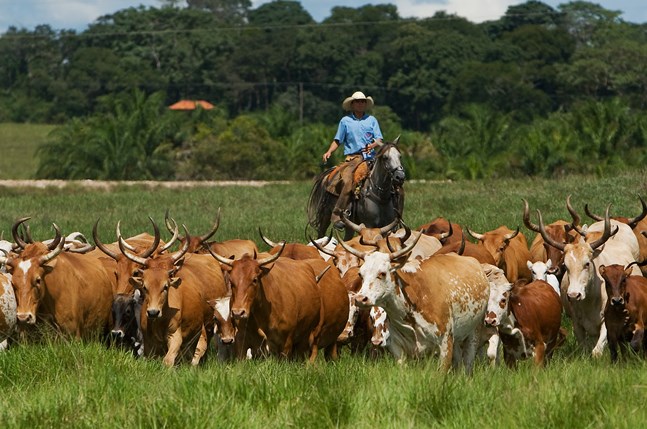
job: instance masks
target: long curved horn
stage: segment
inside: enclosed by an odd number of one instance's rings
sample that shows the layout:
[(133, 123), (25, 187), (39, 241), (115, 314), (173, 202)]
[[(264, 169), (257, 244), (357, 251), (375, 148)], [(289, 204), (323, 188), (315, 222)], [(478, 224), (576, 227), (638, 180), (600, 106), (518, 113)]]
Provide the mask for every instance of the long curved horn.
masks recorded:
[(228, 266), (233, 267), (233, 265), (234, 259), (230, 259), (222, 256), (214, 252), (211, 248), (211, 246), (206, 246), (207, 249), (212, 256), (219, 262), (223, 264)]
[(539, 209), (537, 209), (538, 218), (539, 224), (539, 232), (546, 243), (560, 250), (560, 251), (564, 251), (565, 243), (560, 243), (554, 240), (549, 236), (545, 230), (541, 213)]
[(338, 241), (338, 242), (346, 251), (359, 258), (363, 260), (364, 260), (368, 253), (369, 252), (363, 252), (355, 249), (350, 246), (347, 245), (341, 238), (342, 237), (337, 237)]
[(171, 255), (171, 259), (172, 259), (174, 265), (186, 254), (189, 248), (190, 240), (189, 232), (188, 231), (187, 227), (183, 224), (182, 226), (184, 230), (185, 236), (184, 244), (183, 245), (181, 249)]
[[(159, 253), (161, 253), (169, 249), (175, 242), (178, 238), (179, 234), (179, 229), (176, 221), (172, 218), (170, 220), (172, 221), (174, 225), (172, 238), (160, 249)], [(188, 242), (188, 237), (186, 237), (184, 242)]]
[(535, 232), (540, 232), (539, 230), (539, 226), (535, 224), (532, 223), (530, 219), (529, 206), (527, 200), (523, 199), (521, 200), (524, 202), (523, 221), (525, 226), (529, 229)]
[(277, 260), (280, 256), (284, 249), (286, 245), (286, 241), (282, 241), (280, 244), (281, 247), (279, 251), (275, 254), (263, 259), (257, 261), (260, 267), (271, 263)]
[(205, 242), (215, 234), (219, 227), (221, 215), (221, 208), (219, 207), (215, 221), (210, 231), (209, 231), (205, 234), (201, 236), (200, 237), (200, 241), (204, 243)]
[(67, 249), (67, 252), (80, 254), (84, 254), (95, 249), (95, 246), (89, 243), (86, 243), (85, 246), (76, 248), (75, 247), (71, 247)]
[(141, 254), (141, 257), (146, 258), (150, 257), (157, 248), (159, 246), (160, 240), (160, 231), (158, 227), (151, 217), (150, 216), (148, 217), (153, 227), (154, 231), (154, 238), (153, 242), (149, 248)]
[(318, 283), (328, 270), (332, 268), (332, 265), (327, 265), (327, 267), (322, 270), (315, 278), (316, 282)]
[(362, 231), (362, 226), (356, 224), (346, 217), (344, 213), (343, 212), (339, 215), (344, 224), (350, 228), (354, 231), (358, 233)]
[(277, 244), (265, 236), (264, 236), (260, 227), (258, 228), (259, 234), (264, 242), (270, 247), (273, 248), (277, 246)]
[(461, 234), (461, 243), (459, 248), (456, 253), (459, 255), (463, 255), (463, 254), (465, 250), (466, 242), (465, 238), (465, 234)]
[(482, 241), (484, 238), (484, 234), (481, 234), (477, 233), (466, 227), (465, 229), (471, 237), (472, 237), (477, 240)]
[(591, 212), (589, 208), (588, 203), (586, 203), (584, 207), (585, 212), (589, 218), (590, 218), (596, 221), (603, 221), (604, 219), (604, 218)]
[[(117, 241), (122, 235), (120, 230), (120, 226), (121, 220), (118, 220), (116, 227), (116, 233)], [(132, 252), (136, 252), (136, 248), (125, 241), (124, 242), (124, 247), (128, 250)]]
[(404, 242), (405, 242), (408, 240), (412, 233), (411, 229), (403, 222), (402, 223), (403, 227), (404, 225), (405, 233), (401, 239), (401, 242), (404, 246)]
[(99, 217), (93, 226), (92, 233), (93, 239), (97, 247), (105, 254), (115, 260), (117, 260), (118, 256), (116, 252), (111, 251), (105, 244), (101, 242), (98, 236), (98, 226), (100, 219)]
[(628, 224), (632, 229), (633, 230), (641, 220), (643, 220), (647, 214), (647, 205), (644, 200), (641, 196), (639, 196), (642, 206), (642, 213), (633, 219), (628, 222)]
[(568, 210), (571, 215), (572, 219), (572, 223), (571, 224), (575, 230), (579, 232), (580, 231), (579, 226), (581, 222), (581, 219), (579, 215), (572, 206), (570, 201), (571, 195), (568, 195), (566, 201), (567, 210)]
[(400, 222), (400, 219), (396, 217), (393, 222), (379, 229), (381, 235), (383, 236), (388, 232), (389, 232), (395, 228)]
[(25, 249), (25, 247), (28, 243), (23, 240), (18, 233), (18, 227), (23, 223), (32, 218), (30, 217), (24, 217), (19, 219), (13, 224), (12, 229), (12, 235), (15, 242), (21, 249)]
[(392, 252), (389, 256), (389, 257), (391, 261), (396, 259), (406, 254), (411, 252), (423, 234), (419, 234), (412, 243), (412, 244), (406, 247), (401, 249), (396, 252)]
[(124, 239), (120, 236), (118, 239), (119, 247), (121, 251), (124, 255), (125, 256), (132, 261), (144, 267), (146, 267), (148, 258), (144, 258), (134, 254), (130, 253), (126, 247), (125, 247), (127, 243), (126, 243)]
[(8, 252), (4, 249), (0, 248), (0, 266), (5, 265), (8, 261)]
[[(41, 256), (38, 261), (39, 265), (42, 265), (48, 262), (60, 254), (63, 250), (65, 244), (64, 240), (59, 240), (58, 244), (55, 248), (50, 250), (50, 252), (45, 255)], [(56, 231), (58, 235), (60, 235), (60, 231), (57, 225), (54, 222), (53, 226)]]
[[(312, 243), (319, 251), (328, 255), (334, 258), (335, 256), (334, 252), (330, 251), (318, 243), (309, 235), (307, 237), (310, 243)], [(329, 243), (332, 237), (330, 237), (327, 241), (326, 245)]]
[(611, 227), (609, 213), (611, 204), (609, 204), (606, 209), (605, 213), (604, 222), (604, 231), (602, 236), (597, 240), (591, 243), (590, 242), (591, 249), (595, 249), (599, 247), (607, 241), (611, 236)]
[(55, 230), (56, 235), (52, 242), (48, 244), (48, 250), (52, 251), (58, 247), (60, 241), (63, 241), (63, 244), (65, 244), (65, 240), (62, 239), (62, 235), (60, 230), (58, 226), (54, 223), (53, 222), (53, 226)]

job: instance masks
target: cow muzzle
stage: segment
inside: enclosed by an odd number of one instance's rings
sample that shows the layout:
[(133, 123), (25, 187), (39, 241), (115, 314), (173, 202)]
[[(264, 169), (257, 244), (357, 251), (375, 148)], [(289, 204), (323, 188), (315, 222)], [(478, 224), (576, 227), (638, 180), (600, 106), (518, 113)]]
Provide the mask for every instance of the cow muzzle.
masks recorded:
[(355, 298), (355, 302), (358, 306), (363, 307), (372, 306), (376, 304), (372, 303), (370, 299), (366, 296), (358, 294), (356, 294)]
[(35, 324), (36, 320), (35, 315), (31, 312), (20, 312), (16, 314), (16, 315), (18, 322), (18, 323), (31, 325)]
[(580, 292), (568, 292), (567, 295), (570, 300), (580, 301), (584, 299), (584, 297), (582, 293)]
[(158, 318), (161, 314), (161, 311), (158, 309), (147, 309), (147, 316), (152, 319)]
[(112, 330), (110, 333), (111, 338), (115, 340), (123, 340), (125, 336), (123, 330)]
[(610, 300), (611, 305), (614, 306), (622, 306), (626, 303), (625, 302), (623, 297), (611, 297)]
[(487, 327), (497, 327), (497, 321), (495, 317), (491, 317), (489, 316), (484, 319), (484, 325)]
[(241, 308), (232, 308), (231, 312), (233, 317), (236, 319), (247, 319), (249, 315), (247, 311), (245, 309)]
[(234, 343), (234, 337), (230, 337), (229, 336), (225, 337), (220, 337), (220, 342), (224, 345), (230, 345)]

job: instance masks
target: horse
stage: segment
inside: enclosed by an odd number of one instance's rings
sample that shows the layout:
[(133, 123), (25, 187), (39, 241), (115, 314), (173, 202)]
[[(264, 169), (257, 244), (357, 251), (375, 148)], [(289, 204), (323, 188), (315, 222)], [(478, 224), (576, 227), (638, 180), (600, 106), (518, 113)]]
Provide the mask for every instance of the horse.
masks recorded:
[[(405, 173), (401, 161), (401, 155), (397, 146), (399, 141), (399, 137), (392, 142), (385, 143), (378, 148), (375, 158), (369, 161), (369, 172), (367, 177), (361, 185), (360, 191), (350, 204), (350, 214), (349, 219), (356, 224), (362, 224), (366, 227), (371, 228), (381, 227), (391, 224), (396, 219), (401, 219), (404, 206), (404, 193), (403, 186), (405, 179)], [(318, 238), (324, 237), (331, 222), (331, 216), (337, 197), (327, 191), (330, 173), (337, 167), (332, 167), (320, 173), (316, 178), (309, 197), (307, 209), (308, 219), (308, 224), (317, 230)], [(344, 240), (352, 238), (354, 231), (346, 224)]]

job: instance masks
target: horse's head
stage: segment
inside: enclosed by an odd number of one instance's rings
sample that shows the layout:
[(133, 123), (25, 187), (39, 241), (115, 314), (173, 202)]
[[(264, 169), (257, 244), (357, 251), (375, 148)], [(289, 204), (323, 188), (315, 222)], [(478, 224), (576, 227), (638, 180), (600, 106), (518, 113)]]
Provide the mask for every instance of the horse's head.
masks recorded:
[(399, 140), (399, 136), (392, 142), (384, 143), (377, 152), (376, 157), (382, 164), (384, 169), (388, 172), (394, 185), (401, 185), (404, 183), (406, 176), (401, 161), (401, 154), (397, 146)]

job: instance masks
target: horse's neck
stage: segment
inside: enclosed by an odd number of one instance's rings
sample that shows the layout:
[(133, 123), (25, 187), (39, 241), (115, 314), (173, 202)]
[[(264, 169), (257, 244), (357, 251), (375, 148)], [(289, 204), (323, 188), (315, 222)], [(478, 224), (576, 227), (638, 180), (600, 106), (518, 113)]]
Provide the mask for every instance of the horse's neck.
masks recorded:
[(391, 191), (391, 179), (388, 171), (384, 167), (383, 161), (378, 158), (375, 162), (372, 168), (370, 175), (370, 185), (374, 188), (373, 192), (377, 195), (381, 197), (385, 198), (390, 195)]

